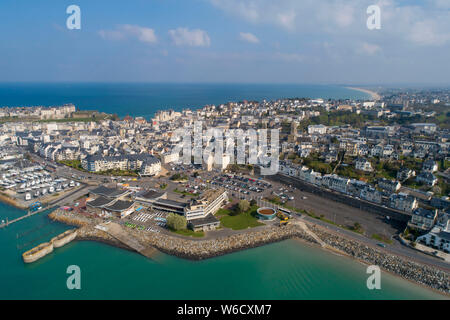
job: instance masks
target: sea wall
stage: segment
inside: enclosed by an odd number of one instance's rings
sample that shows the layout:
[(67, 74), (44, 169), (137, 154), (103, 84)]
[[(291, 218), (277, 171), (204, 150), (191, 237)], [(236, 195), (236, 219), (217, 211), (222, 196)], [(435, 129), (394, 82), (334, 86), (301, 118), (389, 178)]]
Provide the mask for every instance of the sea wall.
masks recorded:
[(450, 274), (438, 268), (414, 262), (402, 257), (385, 252), (333, 233), (320, 226), (309, 224), (309, 229), (322, 239), (327, 245), (356, 259), (370, 265), (377, 265), (382, 269), (408, 280), (427, 286), (445, 293), (450, 294)]
[[(314, 244), (318, 243), (312, 236), (296, 225), (292, 224), (284, 227), (267, 227), (210, 240), (195, 240), (158, 233), (151, 233), (143, 231), (123, 229), (143, 245), (155, 248), (162, 252), (182, 258), (196, 260), (201, 260), (267, 244), (294, 238)], [(327, 229), (310, 223), (305, 222), (309, 229), (321, 239), (332, 251), (349, 256), (367, 264), (376, 265), (385, 270), (401, 277), (443, 292), (450, 295), (450, 280), (449, 273), (440, 269), (410, 261), (405, 258), (387, 253), (348, 238), (338, 235)], [(97, 229), (90, 225), (86, 225), (84, 220), (77, 222), (78, 216), (65, 213), (58, 212), (53, 215), (54, 219), (62, 222), (67, 221), (72, 225), (78, 224), (83, 226), (78, 230), (77, 240), (91, 240), (106, 243), (126, 249), (132, 250), (105, 232)]]

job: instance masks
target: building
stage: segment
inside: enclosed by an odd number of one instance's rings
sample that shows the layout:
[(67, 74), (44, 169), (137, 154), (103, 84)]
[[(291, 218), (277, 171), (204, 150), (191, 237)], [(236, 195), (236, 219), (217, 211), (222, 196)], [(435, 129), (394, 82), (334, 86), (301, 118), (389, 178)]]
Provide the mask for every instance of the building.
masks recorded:
[(140, 192), (135, 195), (134, 199), (136, 202), (148, 205), (152, 205), (155, 201), (162, 199), (167, 199), (167, 193), (165, 192), (159, 192), (153, 189), (149, 189), (151, 190), (144, 190)]
[(202, 196), (198, 199), (192, 199), (189, 204), (189, 205), (185, 210), (185, 216), (188, 222), (196, 219), (205, 218), (210, 215), (213, 215), (220, 209), (224, 202), (228, 201), (228, 197), (227, 192), (222, 188), (214, 189), (206, 190)]
[(429, 159), (424, 161), (422, 167), (422, 171), (426, 172), (433, 173), (437, 171), (438, 171), (438, 166), (437, 162), (431, 159)]
[(204, 218), (196, 219), (189, 221), (188, 226), (190, 228), (194, 231), (205, 231), (216, 230), (220, 225), (220, 221), (216, 219), (213, 215), (208, 215), (208, 216)]
[(434, 123), (415, 123), (411, 124), (411, 126), (416, 133), (420, 133), (431, 134), (435, 133), (437, 129), (437, 125)]
[(435, 223), (437, 216), (437, 210), (431, 211), (433, 210), (429, 210), (422, 208), (417, 208), (413, 211), (411, 219), (408, 223), (408, 227), (418, 230), (425, 231), (431, 230), (433, 227)]
[(342, 193), (347, 193), (347, 187), (350, 181), (350, 179), (341, 177), (335, 174), (331, 174), (329, 175), (324, 175), (322, 178), (322, 185), (334, 190), (338, 191)]
[(394, 193), (398, 191), (401, 187), (401, 183), (399, 181), (386, 179), (384, 178), (382, 178), (378, 180), (378, 187), (390, 193)]
[(156, 176), (160, 174), (161, 170), (161, 163), (156, 157), (150, 156), (145, 159), (142, 164), (140, 168), (140, 172), (139, 175), (143, 177), (148, 176)]
[(382, 196), (380, 192), (374, 188), (373, 187), (367, 186), (360, 191), (360, 198), (367, 201), (379, 204), (382, 202)]
[(403, 168), (401, 168), (397, 173), (397, 180), (402, 181), (404, 181), (410, 178), (415, 176), (416, 172), (415, 171), (405, 167)]
[(416, 181), (427, 185), (431, 187), (435, 185), (438, 181), (438, 180), (432, 173), (428, 172), (422, 172), (416, 177)]
[(124, 218), (129, 215), (134, 211), (135, 207), (135, 203), (133, 201), (121, 200), (130, 193), (128, 190), (123, 189), (109, 188), (101, 186), (90, 191), (90, 197), (94, 196), (96, 198), (86, 202), (86, 207), (90, 209), (91, 212), (96, 213), (103, 216), (110, 216), (114, 215), (120, 218)]
[(139, 170), (142, 176), (158, 175), (161, 169), (161, 163), (157, 158), (149, 154), (130, 154), (132, 155), (110, 156), (105, 156), (95, 155), (89, 156), (82, 160), (82, 167), (86, 170), (92, 172), (102, 172), (110, 170), (133, 171)]
[(321, 124), (319, 125), (312, 125), (308, 126), (308, 134), (313, 135), (311, 134), (316, 134), (323, 135), (327, 133), (327, 126), (321, 125)]
[(407, 212), (411, 212), (417, 208), (418, 206), (418, 202), (416, 198), (410, 195), (404, 193), (401, 193), (397, 194), (392, 194), (389, 199), (389, 205), (390, 207), (398, 210)]
[(430, 232), (417, 238), (417, 242), (424, 244), (431, 247), (445, 252), (450, 254), (450, 230), (446, 228), (445, 229), (440, 227), (434, 227)]
[(357, 158), (355, 162), (355, 168), (356, 170), (360, 170), (366, 172), (372, 172), (373, 170), (371, 163), (367, 159), (363, 158)]

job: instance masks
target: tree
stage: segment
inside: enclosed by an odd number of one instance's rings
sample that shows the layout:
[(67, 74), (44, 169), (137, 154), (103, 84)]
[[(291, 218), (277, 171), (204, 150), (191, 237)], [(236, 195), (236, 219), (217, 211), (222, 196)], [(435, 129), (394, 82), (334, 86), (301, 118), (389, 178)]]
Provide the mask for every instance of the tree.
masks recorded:
[(256, 206), (257, 205), (257, 201), (254, 199), (253, 198), (250, 202), (250, 206)]
[(250, 208), (250, 203), (246, 200), (241, 200), (238, 205), (239, 211), (242, 213), (248, 211)]
[(181, 230), (185, 230), (187, 227), (187, 221), (185, 217), (177, 214), (171, 213), (167, 216), (167, 226), (171, 229), (176, 231)]

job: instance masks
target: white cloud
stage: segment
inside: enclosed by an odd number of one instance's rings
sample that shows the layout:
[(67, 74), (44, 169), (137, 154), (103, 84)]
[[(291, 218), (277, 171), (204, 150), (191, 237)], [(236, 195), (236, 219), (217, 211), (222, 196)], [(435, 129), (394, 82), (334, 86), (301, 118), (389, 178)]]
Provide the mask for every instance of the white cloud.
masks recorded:
[(381, 47), (377, 45), (365, 42), (361, 44), (358, 50), (359, 54), (360, 53), (371, 55), (374, 55), (380, 52), (381, 52)]
[(202, 47), (206, 47), (210, 46), (210, 39), (208, 35), (205, 31), (198, 29), (190, 30), (187, 28), (178, 28), (174, 30), (169, 30), (169, 34), (171, 37), (174, 44), (178, 46), (187, 46)]
[(426, 21), (420, 21), (415, 23), (411, 28), (411, 32), (409, 38), (412, 41), (420, 45), (426, 46), (427, 45), (433, 45), (437, 46), (445, 44), (446, 42), (450, 40), (450, 33), (443, 33), (439, 31), (437, 27), (435, 22), (430, 20)]
[[(352, 37), (356, 40), (361, 41), (368, 37), (382, 37), (386, 42), (397, 43), (405, 43), (406, 41), (415, 45), (427, 46), (436, 45), (445, 45), (450, 43), (450, 0), (427, 0), (422, 3), (408, 4), (401, 0), (362, 0), (358, 1), (352, 0), (276, 0), (209, 0), (211, 4), (229, 14), (240, 17), (248, 22), (259, 25), (268, 24), (293, 32), (323, 36), (339, 37), (343, 39)], [(366, 11), (369, 5), (379, 5), (381, 9), (381, 30), (368, 31), (366, 24), (368, 16)]]
[(245, 33), (241, 32), (240, 35), (240, 39), (247, 42), (251, 43), (255, 43), (256, 44), (260, 42), (260, 41), (254, 34), (250, 33)]
[(135, 37), (140, 41), (146, 43), (156, 43), (158, 40), (154, 30), (150, 28), (143, 27), (136, 25), (131, 25), (127, 24), (125, 25), (120, 25), (114, 30), (101, 30), (97, 33), (103, 38), (109, 40), (121, 40), (130, 37)]

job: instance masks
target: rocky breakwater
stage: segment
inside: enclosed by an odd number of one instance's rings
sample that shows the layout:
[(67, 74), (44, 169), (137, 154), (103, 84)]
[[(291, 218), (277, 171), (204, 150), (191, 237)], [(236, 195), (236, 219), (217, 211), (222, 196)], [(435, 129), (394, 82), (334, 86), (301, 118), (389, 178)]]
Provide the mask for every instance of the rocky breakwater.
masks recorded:
[(276, 227), (266, 228), (260, 230), (241, 233), (215, 239), (197, 241), (159, 234), (151, 234), (139, 232), (139, 236), (141, 243), (145, 243), (152, 246), (165, 253), (188, 259), (197, 260), (210, 258), (245, 249), (252, 248), (275, 242), (281, 241), (292, 238), (301, 238), (310, 242), (316, 243), (315, 239), (305, 232), (293, 226), (288, 226), (283, 228)]
[(450, 295), (450, 274), (447, 272), (438, 268), (413, 262), (403, 257), (391, 254), (368, 246), (356, 241), (344, 237), (318, 226), (313, 225), (309, 225), (310, 230), (318, 236), (329, 246), (352, 257), (370, 265), (376, 265), (389, 272), (411, 281), (418, 283)]
[(68, 225), (80, 227), (91, 225), (96, 222), (94, 221), (96, 220), (90, 218), (79, 215), (74, 214), (69, 211), (67, 211), (60, 209), (56, 209), (47, 216), (51, 219)]

